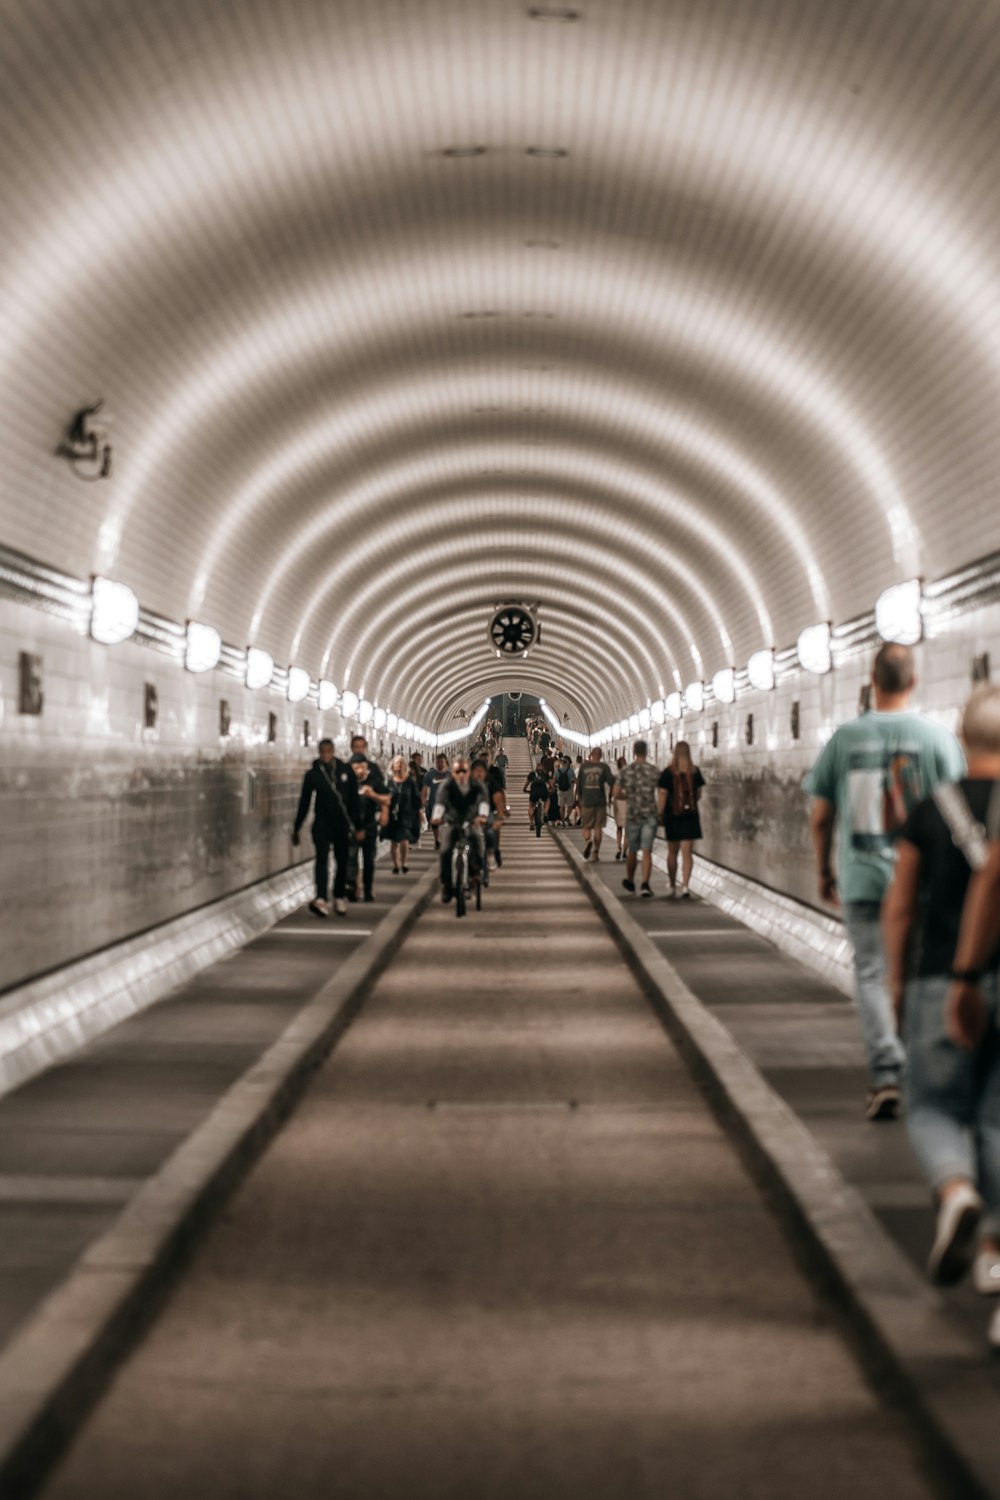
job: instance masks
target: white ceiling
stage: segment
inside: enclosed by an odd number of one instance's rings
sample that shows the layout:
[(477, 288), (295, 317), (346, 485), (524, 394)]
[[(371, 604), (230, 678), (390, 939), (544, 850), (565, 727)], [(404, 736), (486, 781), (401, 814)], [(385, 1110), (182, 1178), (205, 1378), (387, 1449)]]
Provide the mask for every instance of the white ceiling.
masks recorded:
[[(532, 19), (528, 5), (502, 0), (6, 0), (0, 59), (0, 439), (5, 457), (0, 540), (71, 572), (110, 572), (169, 617), (206, 619), (234, 644), (256, 643), (435, 728), (462, 694), (499, 685), (485, 632), (494, 601), (541, 600), (544, 642), (510, 683), (564, 693), (595, 726), (674, 686), (793, 639), (813, 619), (848, 619), (897, 578), (942, 572), (1000, 545), (993, 486), (1000, 463), (1000, 296), (998, 290), (1000, 2), (975, 0), (578, 0), (578, 20)], [(114, 477), (83, 486), (53, 452), (73, 411), (101, 394), (114, 414)]]

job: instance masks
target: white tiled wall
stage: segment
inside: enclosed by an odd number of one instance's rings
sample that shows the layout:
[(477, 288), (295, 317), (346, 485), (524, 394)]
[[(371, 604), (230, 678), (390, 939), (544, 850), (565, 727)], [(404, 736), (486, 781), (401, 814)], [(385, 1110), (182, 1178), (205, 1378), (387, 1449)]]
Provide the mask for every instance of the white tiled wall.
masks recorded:
[[(250, 692), (235, 678), (217, 671), (195, 677), (173, 659), (134, 643), (104, 648), (38, 608), (3, 601), (0, 605), (0, 934), (0, 990), (246, 886), (301, 860), (289, 839), (301, 777), (322, 734), (331, 734), (345, 752), (351, 727), (334, 714), (321, 715), (314, 704), (290, 705), (277, 691)], [(42, 657), (44, 709), (38, 717), (19, 713), (19, 654), (24, 650)], [(154, 683), (160, 704), (156, 729), (144, 728), (144, 684)], [(231, 718), (229, 737), (219, 736), (221, 699), (228, 700)], [(269, 711), (277, 715), (277, 742), (267, 743)], [(251, 772), (255, 778), (255, 804), (251, 807)], [(307, 720), (311, 744), (302, 743)]]

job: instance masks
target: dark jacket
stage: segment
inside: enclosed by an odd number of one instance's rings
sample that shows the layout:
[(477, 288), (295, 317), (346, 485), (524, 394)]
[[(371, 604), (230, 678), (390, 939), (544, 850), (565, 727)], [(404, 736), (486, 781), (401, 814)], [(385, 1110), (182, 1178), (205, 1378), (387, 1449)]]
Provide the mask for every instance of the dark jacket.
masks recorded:
[(318, 757), (304, 777), (294, 827), (297, 835), (308, 816), (310, 805), (315, 796), (315, 827), (328, 834), (350, 834), (361, 825), (361, 819), (356, 776), (348, 764), (335, 758), (327, 768)]

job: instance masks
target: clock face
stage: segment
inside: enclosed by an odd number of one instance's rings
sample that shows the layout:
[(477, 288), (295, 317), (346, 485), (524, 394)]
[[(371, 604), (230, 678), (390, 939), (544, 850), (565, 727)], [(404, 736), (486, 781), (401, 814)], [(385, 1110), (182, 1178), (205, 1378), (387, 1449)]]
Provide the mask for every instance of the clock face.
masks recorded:
[(506, 606), (497, 611), (492, 620), (489, 629), (489, 639), (495, 651), (503, 656), (524, 655), (537, 638), (537, 627), (531, 615), (522, 606)]

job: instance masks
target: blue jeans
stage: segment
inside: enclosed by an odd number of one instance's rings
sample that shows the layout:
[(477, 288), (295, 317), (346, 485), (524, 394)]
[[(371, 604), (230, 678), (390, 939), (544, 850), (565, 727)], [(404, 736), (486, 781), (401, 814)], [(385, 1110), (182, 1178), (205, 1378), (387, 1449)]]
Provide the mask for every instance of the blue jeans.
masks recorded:
[(986, 1038), (973, 1053), (957, 1049), (946, 1036), (943, 1013), (950, 980), (945, 975), (916, 979), (907, 986), (904, 1017), (907, 1059), (907, 1133), (922, 1170), (934, 1188), (958, 1176), (976, 1183), (988, 1210), (987, 1233), (1000, 1233), (1000, 1031), (997, 1026), (1000, 988), (996, 973), (986, 976), (981, 987), (989, 1009), (990, 1023)]
[(905, 1063), (905, 1052), (897, 1032), (893, 1011), (886, 984), (886, 968), (881, 929), (881, 906), (874, 902), (854, 902), (843, 905), (844, 921), (854, 948), (856, 992), (870, 1074), (875, 1087), (899, 1083)]

